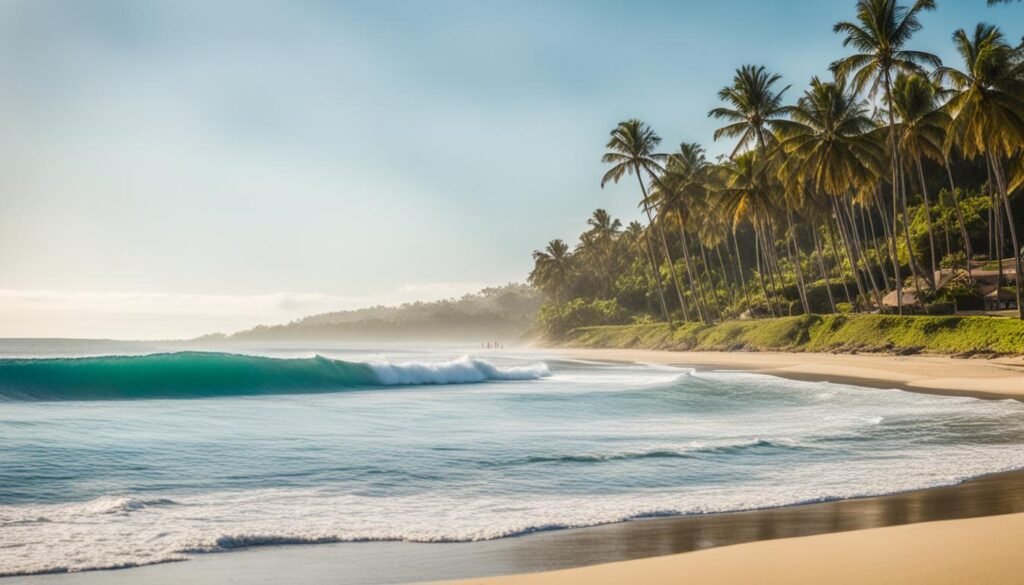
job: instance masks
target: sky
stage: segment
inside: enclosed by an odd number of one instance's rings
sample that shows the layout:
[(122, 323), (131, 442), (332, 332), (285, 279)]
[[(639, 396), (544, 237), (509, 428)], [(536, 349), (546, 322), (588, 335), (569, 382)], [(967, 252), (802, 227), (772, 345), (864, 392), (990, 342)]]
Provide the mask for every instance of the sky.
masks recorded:
[[(0, 0), (0, 337), (178, 338), (280, 322), (323, 311), (459, 296), (488, 285), (524, 280), (531, 267), (530, 252), (556, 237), (574, 242), (594, 208), (603, 207), (627, 221), (638, 218), (633, 182), (600, 189), (601, 156), (609, 131), (621, 120), (638, 116), (662, 135), (666, 151), (683, 142), (701, 142), (712, 156), (730, 151), (732, 144), (711, 141), (716, 122), (706, 115), (738, 66), (755, 62), (782, 74), (794, 100), (813, 75), (827, 75), (827, 64), (846, 53), (831, 24), (853, 17), (853, 0), (630, 1), (394, 1)], [(1024, 4), (987, 8), (984, 0), (940, 0), (912, 44), (956, 64), (950, 41), (953, 30), (985, 21), (1001, 25), (1012, 39), (1024, 34)]]

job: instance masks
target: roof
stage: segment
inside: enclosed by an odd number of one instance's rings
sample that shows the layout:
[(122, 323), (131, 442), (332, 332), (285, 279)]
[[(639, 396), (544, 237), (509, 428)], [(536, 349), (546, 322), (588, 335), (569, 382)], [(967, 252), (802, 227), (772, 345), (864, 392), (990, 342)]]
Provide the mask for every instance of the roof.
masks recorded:
[[(907, 306), (916, 305), (920, 304), (914, 291), (904, 288), (902, 292), (902, 305)], [(895, 307), (899, 306), (897, 301), (898, 299), (896, 291), (892, 291), (882, 298), (882, 304), (889, 307)]]

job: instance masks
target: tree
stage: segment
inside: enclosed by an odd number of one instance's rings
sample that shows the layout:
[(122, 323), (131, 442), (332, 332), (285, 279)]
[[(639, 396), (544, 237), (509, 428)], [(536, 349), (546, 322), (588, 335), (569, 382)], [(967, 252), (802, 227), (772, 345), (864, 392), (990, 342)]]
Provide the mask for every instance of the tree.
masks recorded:
[[(609, 182), (617, 183), (626, 174), (636, 175), (642, 194), (641, 203), (651, 229), (656, 229), (652, 212), (648, 202), (648, 193), (643, 177), (653, 177), (664, 170), (661, 161), (665, 160), (666, 155), (654, 152), (662, 140), (652, 129), (638, 119), (631, 119), (619, 124), (611, 133), (611, 137), (605, 148), (609, 150), (602, 156), (602, 162), (613, 166), (606, 172), (601, 181), (602, 188)], [(672, 325), (671, 315), (666, 302), (656, 252), (648, 231), (645, 236), (652, 270), (658, 287), (658, 293), (664, 316), (667, 322)], [(663, 248), (670, 268), (673, 264), (663, 233), (661, 233)], [(685, 311), (681, 290), (677, 284), (677, 291), (681, 307)]]
[(615, 239), (622, 227), (621, 221), (613, 218), (606, 210), (598, 208), (586, 221), (590, 229), (581, 235), (582, 247), (593, 260), (601, 277), (602, 291), (606, 297), (611, 294)]
[(789, 86), (777, 91), (773, 88), (781, 79), (781, 75), (768, 73), (764, 66), (744, 65), (735, 72), (732, 84), (721, 89), (718, 98), (729, 105), (710, 110), (709, 116), (719, 120), (725, 120), (729, 123), (714, 132), (714, 140), (725, 138), (739, 138), (731, 155), (734, 159), (739, 152), (755, 147), (764, 147), (774, 140), (772, 133), (777, 122), (785, 117), (787, 109), (782, 103), (782, 97)]
[(679, 151), (668, 157), (666, 171), (653, 183), (650, 196), (652, 205), (661, 211), (660, 218), (663, 224), (669, 222), (669, 216), (673, 216), (677, 224), (686, 267), (689, 287), (702, 321), (710, 323), (711, 319), (702, 282), (694, 273), (689, 248), (689, 239), (687, 235), (687, 223), (692, 221), (697, 207), (701, 205), (706, 193), (707, 172), (709, 167), (702, 148), (697, 144), (684, 144), (680, 145)]
[(888, 104), (898, 119), (895, 131), (898, 149), (904, 157), (908, 168), (913, 167), (912, 171), (917, 175), (923, 201), (929, 241), (931, 283), (935, 285), (934, 277), (938, 272), (938, 265), (930, 200), (921, 159), (926, 157), (940, 162), (946, 159), (943, 147), (946, 128), (949, 122), (949, 115), (937, 107), (936, 92), (934, 85), (922, 75), (901, 73), (896, 76)]
[(949, 146), (955, 145), (966, 158), (984, 157), (995, 182), (996, 190), (1005, 210), (1014, 252), (1016, 272), (1016, 292), (1019, 317), (1024, 320), (1024, 285), (1021, 262), (1021, 252), (1009, 197), (1009, 187), (1003, 159), (1015, 155), (1024, 141), (1024, 60), (1021, 49), (1016, 49), (1007, 43), (1003, 34), (996, 26), (978, 23), (972, 36), (961, 28), (953, 34), (954, 44), (963, 62), (963, 70), (943, 66), (935, 73), (938, 78), (951, 84), (954, 93), (945, 106), (953, 118), (947, 138)]
[[(768, 249), (771, 245), (767, 237), (769, 217), (777, 195), (773, 191), (776, 187), (771, 179), (769, 166), (759, 151), (752, 151), (720, 164), (715, 169), (719, 179), (716, 189), (721, 197), (722, 211), (730, 216), (734, 231), (745, 221), (749, 221), (754, 230), (755, 238), (754, 248), (758, 263), (758, 278), (771, 316), (777, 316), (781, 310), (778, 306), (778, 295), (769, 266)], [(772, 284), (773, 294), (769, 298), (769, 290), (764, 278), (766, 271)]]
[[(780, 149), (786, 156), (778, 173), (794, 192), (824, 193), (830, 196), (832, 209), (849, 257), (856, 281), (862, 294), (867, 289), (857, 271), (857, 260), (861, 255), (862, 246), (856, 229), (844, 221), (846, 213), (836, 199), (850, 197), (855, 192), (873, 189), (878, 171), (885, 159), (870, 134), (874, 127), (865, 103), (848, 91), (843, 81), (825, 82), (813, 77), (810, 87), (791, 110), (790, 120), (779, 123)], [(876, 303), (881, 307), (881, 300), (877, 285), (872, 280), (871, 287)], [(865, 266), (869, 279), (873, 279), (869, 266)]]
[(574, 271), (572, 260), (568, 245), (562, 239), (555, 239), (548, 244), (544, 251), (533, 251), (533, 257), (535, 265), (528, 277), (530, 283), (554, 299), (557, 306), (563, 302), (565, 293)]
[[(935, 0), (917, 0), (908, 8), (898, 4), (897, 0), (858, 0), (856, 7), (856, 21), (841, 21), (833, 27), (834, 32), (845, 35), (843, 47), (852, 47), (858, 52), (834, 62), (830, 67), (839, 80), (852, 79), (854, 91), (860, 93), (870, 86), (870, 95), (875, 96), (881, 89), (886, 102), (890, 102), (894, 74), (901, 71), (909, 73), (922, 71), (922, 64), (937, 67), (941, 65), (940, 59), (933, 54), (905, 49), (906, 44), (921, 27), (919, 16), (922, 12), (935, 9)], [(894, 114), (890, 108), (888, 115), (888, 133), (891, 169), (891, 180), (894, 210), (901, 207), (905, 212), (904, 202), (897, 194), (900, 185), (899, 172), (900, 160), (896, 142)], [(902, 283), (898, 275), (896, 284), (899, 313), (902, 313)]]
[[(760, 156), (756, 165), (758, 174), (765, 174), (765, 165), (771, 163), (766, 150), (776, 142), (774, 131), (788, 114), (789, 108), (782, 104), (782, 97), (790, 86), (778, 90), (774, 87), (781, 79), (781, 75), (768, 73), (763, 66), (744, 65), (735, 72), (732, 84), (719, 91), (719, 98), (730, 106), (712, 109), (709, 113), (712, 118), (727, 120), (729, 124), (716, 130), (714, 136), (716, 140), (726, 137), (740, 138), (730, 157), (735, 159), (740, 151), (760, 151)], [(761, 225), (756, 227), (755, 234), (760, 235), (765, 262), (762, 266), (768, 268), (770, 280), (774, 284), (773, 267), (777, 269), (778, 261), (775, 246), (774, 226), (771, 215), (762, 213), (752, 218)], [(799, 272), (797, 284), (805, 311), (809, 310)], [(795, 234), (788, 215), (786, 215), (788, 232), (795, 240)]]

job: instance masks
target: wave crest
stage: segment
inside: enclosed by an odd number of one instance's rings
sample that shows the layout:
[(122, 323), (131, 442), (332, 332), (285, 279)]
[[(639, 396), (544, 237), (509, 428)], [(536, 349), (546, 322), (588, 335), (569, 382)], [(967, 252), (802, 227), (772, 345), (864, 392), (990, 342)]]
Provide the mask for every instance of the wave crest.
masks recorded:
[(349, 389), (386, 386), (477, 383), (495, 380), (529, 380), (551, 375), (544, 363), (504, 368), (467, 356), (445, 362), (365, 363), (330, 359), (319, 355), (312, 358), (288, 359), (210, 352), (178, 352), (152, 355), (46, 359), (0, 359), (0, 401), (107, 400), (173, 398), (189, 398), (338, 391)]

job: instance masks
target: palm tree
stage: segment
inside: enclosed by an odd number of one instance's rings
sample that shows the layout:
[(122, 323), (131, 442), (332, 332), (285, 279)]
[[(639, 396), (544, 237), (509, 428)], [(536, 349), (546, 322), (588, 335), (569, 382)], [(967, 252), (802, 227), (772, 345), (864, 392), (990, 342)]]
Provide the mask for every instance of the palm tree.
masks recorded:
[[(755, 239), (754, 247), (758, 265), (758, 278), (771, 316), (778, 316), (781, 310), (778, 306), (778, 295), (769, 265), (768, 249), (771, 245), (767, 240), (769, 217), (777, 199), (775, 190), (776, 186), (770, 177), (770, 167), (759, 152), (755, 150), (726, 161), (716, 166), (715, 170), (719, 177), (715, 187), (721, 199), (723, 212), (730, 214), (734, 232), (745, 221), (749, 221), (754, 231)], [(769, 298), (769, 289), (763, 277), (767, 270), (773, 293)]]
[(614, 218), (604, 209), (598, 208), (593, 213), (586, 223), (591, 228), (581, 236), (581, 240), (586, 244), (589, 252), (593, 255), (602, 279), (603, 292), (606, 296), (611, 293), (612, 284), (611, 279), (612, 270), (613, 248), (615, 238), (621, 230), (622, 225), (620, 220)]
[(895, 132), (898, 150), (905, 155), (907, 166), (913, 165), (921, 190), (929, 239), (930, 265), (930, 282), (935, 286), (935, 276), (939, 273), (930, 201), (922, 163), (924, 156), (940, 162), (945, 160), (944, 142), (945, 130), (949, 120), (948, 114), (937, 108), (936, 92), (933, 84), (921, 75), (899, 73), (894, 81), (889, 106), (898, 118)]
[[(719, 98), (730, 106), (711, 109), (709, 117), (728, 121), (727, 125), (717, 129), (714, 135), (715, 141), (724, 138), (740, 138), (730, 157), (735, 159), (740, 151), (760, 150), (762, 155), (756, 165), (759, 173), (763, 171), (763, 165), (770, 162), (765, 150), (776, 142), (774, 132), (787, 115), (789, 108), (782, 104), (782, 98), (789, 86), (776, 90), (775, 86), (781, 79), (781, 75), (768, 73), (764, 66), (744, 65), (735, 72), (732, 85), (720, 89)], [(777, 268), (778, 264), (774, 233), (774, 224), (770, 214), (762, 214), (757, 220), (762, 224), (754, 232), (760, 234), (765, 258), (764, 266), (769, 269), (770, 280), (774, 283), (773, 267)], [(798, 277), (797, 285), (805, 311), (809, 311), (803, 286)], [(786, 215), (788, 231), (791, 235), (795, 233)]]
[(789, 86), (777, 91), (773, 88), (781, 79), (781, 75), (768, 73), (764, 66), (744, 65), (735, 72), (732, 84), (719, 90), (718, 98), (730, 106), (711, 109), (709, 116), (719, 120), (726, 120), (728, 124), (716, 130), (714, 136), (715, 141), (725, 138), (739, 138), (730, 158), (735, 158), (739, 152), (756, 146), (762, 148), (772, 142), (776, 122), (786, 116), (786, 107), (782, 105), (782, 97)]
[[(856, 229), (844, 220), (848, 215), (836, 200), (851, 196), (853, 190), (873, 188), (877, 171), (883, 163), (883, 155), (870, 134), (874, 127), (866, 105), (847, 89), (843, 81), (825, 82), (813, 77), (809, 89), (790, 112), (791, 119), (779, 123), (780, 150), (787, 155), (778, 172), (785, 182), (796, 187), (795, 192), (823, 193), (830, 196), (832, 209), (849, 257), (859, 291), (864, 294), (866, 288), (858, 272), (857, 261), (861, 247)], [(881, 307), (881, 298), (873, 278), (870, 266), (865, 266), (876, 302)]]
[[(665, 155), (654, 152), (662, 140), (650, 127), (639, 120), (631, 119), (619, 124), (611, 133), (611, 137), (605, 148), (609, 150), (602, 156), (602, 162), (613, 165), (602, 178), (601, 183), (602, 188), (609, 182), (617, 183), (626, 174), (636, 175), (642, 192), (641, 204), (652, 229), (656, 229), (652, 212), (648, 202), (648, 193), (643, 177), (654, 177), (665, 170), (660, 162), (666, 159)], [(654, 246), (647, 231), (646, 239), (652, 270), (657, 284), (659, 298), (666, 321), (672, 326), (672, 320), (664, 295), (662, 280)], [(663, 232), (661, 234), (663, 248), (670, 268), (674, 266)], [(680, 288), (677, 281), (677, 291), (681, 308), (685, 306)], [(671, 272), (674, 277), (675, 273), (674, 267)]]
[(528, 277), (529, 282), (554, 299), (556, 304), (562, 304), (563, 295), (572, 277), (574, 271), (568, 245), (562, 239), (555, 239), (548, 243), (544, 251), (533, 251), (533, 257), (535, 265)]
[[(919, 16), (922, 12), (935, 9), (935, 0), (917, 0), (908, 8), (898, 4), (897, 0), (858, 0), (856, 7), (856, 21), (841, 21), (833, 27), (834, 32), (845, 35), (843, 47), (851, 46), (858, 52), (833, 63), (830, 67), (840, 81), (852, 78), (853, 88), (858, 94), (870, 86), (870, 95), (876, 96), (880, 89), (886, 102), (891, 102), (893, 75), (898, 72), (920, 72), (922, 64), (937, 67), (942, 63), (937, 56), (925, 52), (909, 50), (904, 47), (921, 27)], [(888, 114), (888, 135), (894, 208), (903, 206), (897, 193), (900, 184), (899, 173), (900, 160), (896, 142), (894, 113), (890, 107)], [(897, 276), (897, 299), (899, 312), (902, 313), (902, 284)]]
[[(709, 166), (702, 147), (697, 144), (681, 144), (678, 152), (669, 156), (665, 172), (653, 184), (650, 197), (652, 205), (661, 210), (663, 220), (670, 214), (674, 214), (678, 228), (686, 266), (689, 287), (702, 321), (711, 323), (703, 282), (695, 276), (689, 250), (689, 239), (687, 235), (687, 223), (692, 221), (697, 206), (701, 204), (706, 192), (707, 173)], [(694, 287), (696, 281), (700, 294)]]
[(1021, 50), (1011, 46), (997, 27), (979, 23), (971, 37), (962, 28), (953, 34), (954, 44), (963, 61), (964, 69), (960, 70), (950, 67), (941, 67), (936, 73), (937, 77), (950, 83), (955, 92), (946, 106), (953, 118), (947, 138), (949, 145), (955, 144), (966, 158), (984, 156), (994, 179), (996, 190), (1006, 211), (1014, 254), (1016, 270), (1016, 293), (1019, 317), (1024, 320), (1024, 287), (1019, 244), (1009, 199), (1009, 187), (1003, 165), (1003, 158), (1013, 156), (1024, 141), (1024, 60)]

